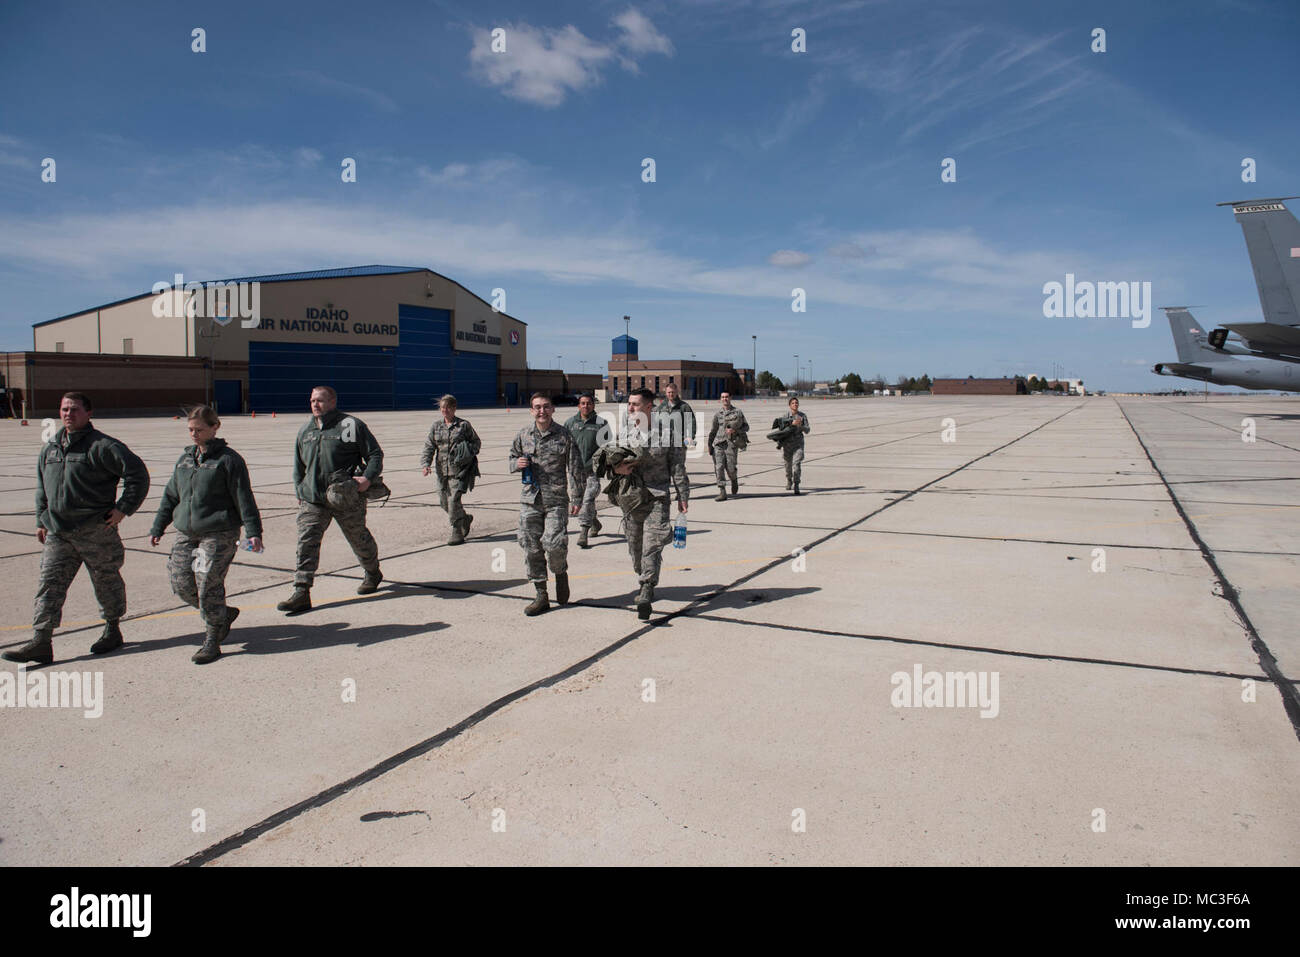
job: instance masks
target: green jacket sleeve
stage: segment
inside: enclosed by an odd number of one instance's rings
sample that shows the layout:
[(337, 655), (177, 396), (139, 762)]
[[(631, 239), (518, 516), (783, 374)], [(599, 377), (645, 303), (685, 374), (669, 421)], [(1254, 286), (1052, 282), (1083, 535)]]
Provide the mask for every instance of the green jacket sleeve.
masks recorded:
[(481, 440), (472, 426), (467, 423), (466, 426), (467, 438), (470, 443), (471, 451), (474, 456), (478, 455), (481, 449)]
[(512, 442), (509, 460), (509, 472), (515, 473), (520, 471), (517, 464), (517, 459), (523, 456), (523, 450), (521, 436), (517, 434)]
[(45, 519), (48, 511), (48, 501), (43, 482), (43, 469), (45, 453), (47, 446), (43, 446), (38, 456), (37, 469), (37, 484), (35, 492), (36, 518), (37, 526), (48, 529)]
[(108, 444), (104, 452), (105, 458), (104, 465), (122, 479), (122, 492), (114, 508), (126, 515), (132, 515), (137, 511), (147, 495), (150, 485), (150, 478), (147, 468), (141, 459), (137, 456), (123, 443), (115, 441)]
[(373, 434), (364, 423), (358, 422), (359, 430), (357, 440), (366, 464), (363, 476), (373, 482), (381, 477), (383, 469), (383, 452)]
[(302, 446), (301, 439), (302, 433), (301, 430), (295, 440), (294, 459), (292, 476), (295, 493), (297, 496), (297, 490), (304, 480), (305, 476), (305, 464), (302, 458), (301, 451)]
[(172, 522), (174, 511), (179, 501), (178, 486), (175, 469), (165, 488), (150, 531), (150, 537), (161, 537)]
[(262, 528), (260, 513), (251, 486), (251, 482), (246, 463), (240, 456), (234, 456), (227, 471), (227, 484), (232, 499), (237, 505), (246, 536), (250, 538), (262, 536)]

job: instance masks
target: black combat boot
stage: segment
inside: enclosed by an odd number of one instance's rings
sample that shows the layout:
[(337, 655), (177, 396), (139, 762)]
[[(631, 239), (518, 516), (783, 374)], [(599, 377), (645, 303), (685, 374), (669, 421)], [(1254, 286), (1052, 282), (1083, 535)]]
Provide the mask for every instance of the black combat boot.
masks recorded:
[(786, 487), (787, 491), (791, 490), (793, 487), (792, 479), (787, 476), (787, 482)]
[(525, 615), (530, 616), (534, 616), (545, 612), (549, 610), (549, 601), (547, 591), (547, 586), (545, 582), (535, 582), (536, 594), (535, 600), (525, 608)]
[(555, 577), (556, 578), (555, 591), (558, 604), (563, 605), (568, 603), (570, 596), (570, 591), (568, 578), (567, 573), (557, 573)]
[(636, 605), (639, 620), (648, 620), (651, 613), (651, 606), (654, 596), (654, 589), (652, 584), (647, 583), (643, 583), (638, 594)]
[(719, 493), (717, 497), (716, 496), (716, 501), (723, 502), (727, 500), (727, 495), (725, 486), (721, 485), (719, 487)]
[(227, 606), (227, 618), (225, 623), (222, 627), (218, 640), (219, 645), (227, 639), (234, 621), (240, 615), (240, 609), (232, 606)]
[(4, 652), (0, 657), (10, 661), (43, 664), (49, 664), (53, 662), (52, 645), (52, 631), (36, 631), (33, 638), (19, 648)]
[(276, 609), (288, 613), (298, 613), (307, 611), (311, 609), (310, 588), (307, 586), (295, 585), (294, 591), (288, 599), (279, 603)]
[(731, 496), (738, 496), (738, 478), (733, 478), (731, 481)]
[(357, 594), (362, 595), (374, 593), (382, 580), (381, 570), (377, 567), (372, 571), (367, 571), (363, 581), (357, 588)]
[(120, 648), (124, 644), (118, 621), (107, 621), (100, 638), (91, 646), (90, 651), (94, 654), (104, 654)]
[(201, 647), (192, 657), (192, 662), (202, 665), (217, 660), (221, 655), (220, 646), (221, 636), (224, 626), (208, 630), (206, 638)]
[(793, 494), (797, 496), (801, 494), (799, 486), (796, 482), (793, 487)]
[(589, 526), (582, 526), (577, 543), (580, 548), (587, 549), (591, 547), (589, 543)]
[(591, 533), (595, 535), (601, 534), (602, 526), (598, 516), (593, 516), (593, 524), (591, 528)]

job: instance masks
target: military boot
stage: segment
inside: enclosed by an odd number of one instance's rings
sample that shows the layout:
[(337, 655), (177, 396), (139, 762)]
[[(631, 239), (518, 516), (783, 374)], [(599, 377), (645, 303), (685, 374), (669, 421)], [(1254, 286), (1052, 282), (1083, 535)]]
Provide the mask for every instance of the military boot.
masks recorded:
[(797, 483), (793, 487), (793, 494), (797, 496), (801, 494), (800, 489)]
[(643, 583), (638, 594), (636, 605), (639, 620), (648, 620), (651, 613), (651, 606), (654, 596), (654, 589), (652, 584), (648, 583)]
[(601, 534), (602, 526), (598, 516), (593, 516), (593, 523), (591, 529), (592, 534), (597, 535)]
[(447, 543), (450, 546), (456, 546), (464, 543), (465, 539), (465, 532), (462, 525), (458, 525), (453, 528), (452, 534)]
[(52, 631), (36, 631), (33, 638), (19, 648), (4, 652), (0, 657), (10, 661), (19, 662), (27, 662), (39, 664), (49, 664), (53, 662), (52, 645)]
[(106, 623), (100, 638), (91, 646), (90, 651), (94, 654), (105, 654), (122, 646), (123, 640), (118, 621), (111, 621)]
[(733, 478), (731, 481), (731, 496), (738, 496), (738, 478)]
[(787, 481), (786, 486), (787, 492), (793, 488), (793, 483), (791, 478), (787, 477)]
[(589, 539), (589, 526), (582, 526), (577, 543), (578, 547), (585, 549), (590, 548)]
[(530, 616), (534, 616), (545, 612), (549, 610), (549, 603), (547, 591), (547, 586), (545, 582), (535, 582), (536, 594), (535, 599), (525, 608), (525, 615)]
[(277, 610), (289, 613), (298, 613), (307, 611), (311, 609), (310, 589), (308, 586), (296, 585), (289, 599), (281, 602), (277, 605)]
[(221, 637), (224, 626), (219, 626), (208, 630), (205, 640), (200, 648), (192, 657), (192, 662), (200, 665), (212, 662), (221, 656), (220, 645)]
[(558, 604), (563, 605), (568, 603), (570, 596), (570, 591), (568, 578), (567, 573), (556, 573), (556, 578), (555, 591)]
[(377, 567), (372, 571), (367, 571), (363, 581), (357, 588), (357, 594), (361, 595), (374, 593), (382, 580), (381, 570)]
[(225, 623), (222, 627), (219, 637), (219, 644), (227, 639), (234, 621), (240, 615), (240, 609), (232, 606), (227, 606), (227, 618)]
[(723, 502), (727, 500), (727, 495), (725, 486), (721, 485), (719, 487), (719, 493), (717, 497), (716, 496), (716, 501)]

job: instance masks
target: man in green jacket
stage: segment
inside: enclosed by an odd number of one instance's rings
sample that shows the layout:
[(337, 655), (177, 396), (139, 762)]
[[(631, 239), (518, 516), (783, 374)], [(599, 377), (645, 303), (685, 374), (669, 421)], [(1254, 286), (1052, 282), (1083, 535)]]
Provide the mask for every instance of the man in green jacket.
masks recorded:
[(242, 524), (249, 539), (250, 551), (263, 551), (261, 521), (244, 459), (215, 434), (222, 423), (214, 410), (204, 405), (189, 411), (187, 428), (195, 444), (185, 448), (164, 491), (150, 534), (150, 545), (157, 547), (167, 527), (174, 522), (178, 531), (168, 561), (168, 574), (173, 592), (188, 604), (199, 609), (206, 628), (205, 641), (192, 659), (197, 664), (205, 664), (220, 658), (220, 647), (240, 609), (226, 605), (225, 577), (237, 554), (239, 529)]
[[(117, 527), (124, 518), (137, 510), (147, 495), (150, 483), (147, 467), (125, 444), (95, 429), (91, 423), (93, 404), (87, 395), (71, 391), (61, 398), (60, 417), (64, 425), (43, 447), (39, 455), (35, 498), (38, 541), (43, 547), (33, 620), (34, 637), (27, 644), (3, 654), (6, 660), (44, 664), (52, 662), (52, 632), (61, 624), (61, 612), (69, 587), (82, 563), (86, 565), (105, 626), (100, 638), (91, 647), (92, 653), (103, 654), (119, 648), (123, 642), (119, 622), (126, 611), (126, 592), (120, 572), (124, 559), (124, 550)], [(116, 493), (119, 480), (123, 481), (121, 497)]]
[(311, 609), (310, 591), (318, 565), (321, 540), (331, 521), (336, 521), (366, 573), (357, 594), (375, 593), (382, 579), (376, 542), (366, 526), (366, 490), (382, 476), (383, 452), (372, 433), (360, 419), (337, 411), (337, 393), (329, 386), (314, 387), (309, 398), (313, 417), (301, 428), (296, 441), (293, 478), (299, 502), (297, 556), (294, 592), (276, 608), (291, 614)]
[(602, 527), (598, 517), (596, 504), (600, 489), (600, 482), (592, 469), (591, 460), (599, 446), (608, 442), (611, 437), (608, 423), (595, 413), (595, 402), (593, 394), (585, 393), (579, 397), (579, 413), (571, 417), (563, 426), (572, 435), (579, 460), (579, 487), (582, 491), (582, 499), (578, 516), (581, 529), (577, 545), (582, 548), (589, 548), (589, 534), (600, 534)]

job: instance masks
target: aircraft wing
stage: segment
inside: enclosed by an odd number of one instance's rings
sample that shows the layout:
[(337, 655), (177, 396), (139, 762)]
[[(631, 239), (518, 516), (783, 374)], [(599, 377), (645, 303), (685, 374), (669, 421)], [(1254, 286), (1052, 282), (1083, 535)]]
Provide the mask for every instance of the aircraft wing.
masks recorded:
[(1274, 323), (1263, 322), (1259, 323), (1224, 323), (1224, 327), (1238, 334), (1253, 352), (1296, 358), (1300, 358), (1300, 327)]

